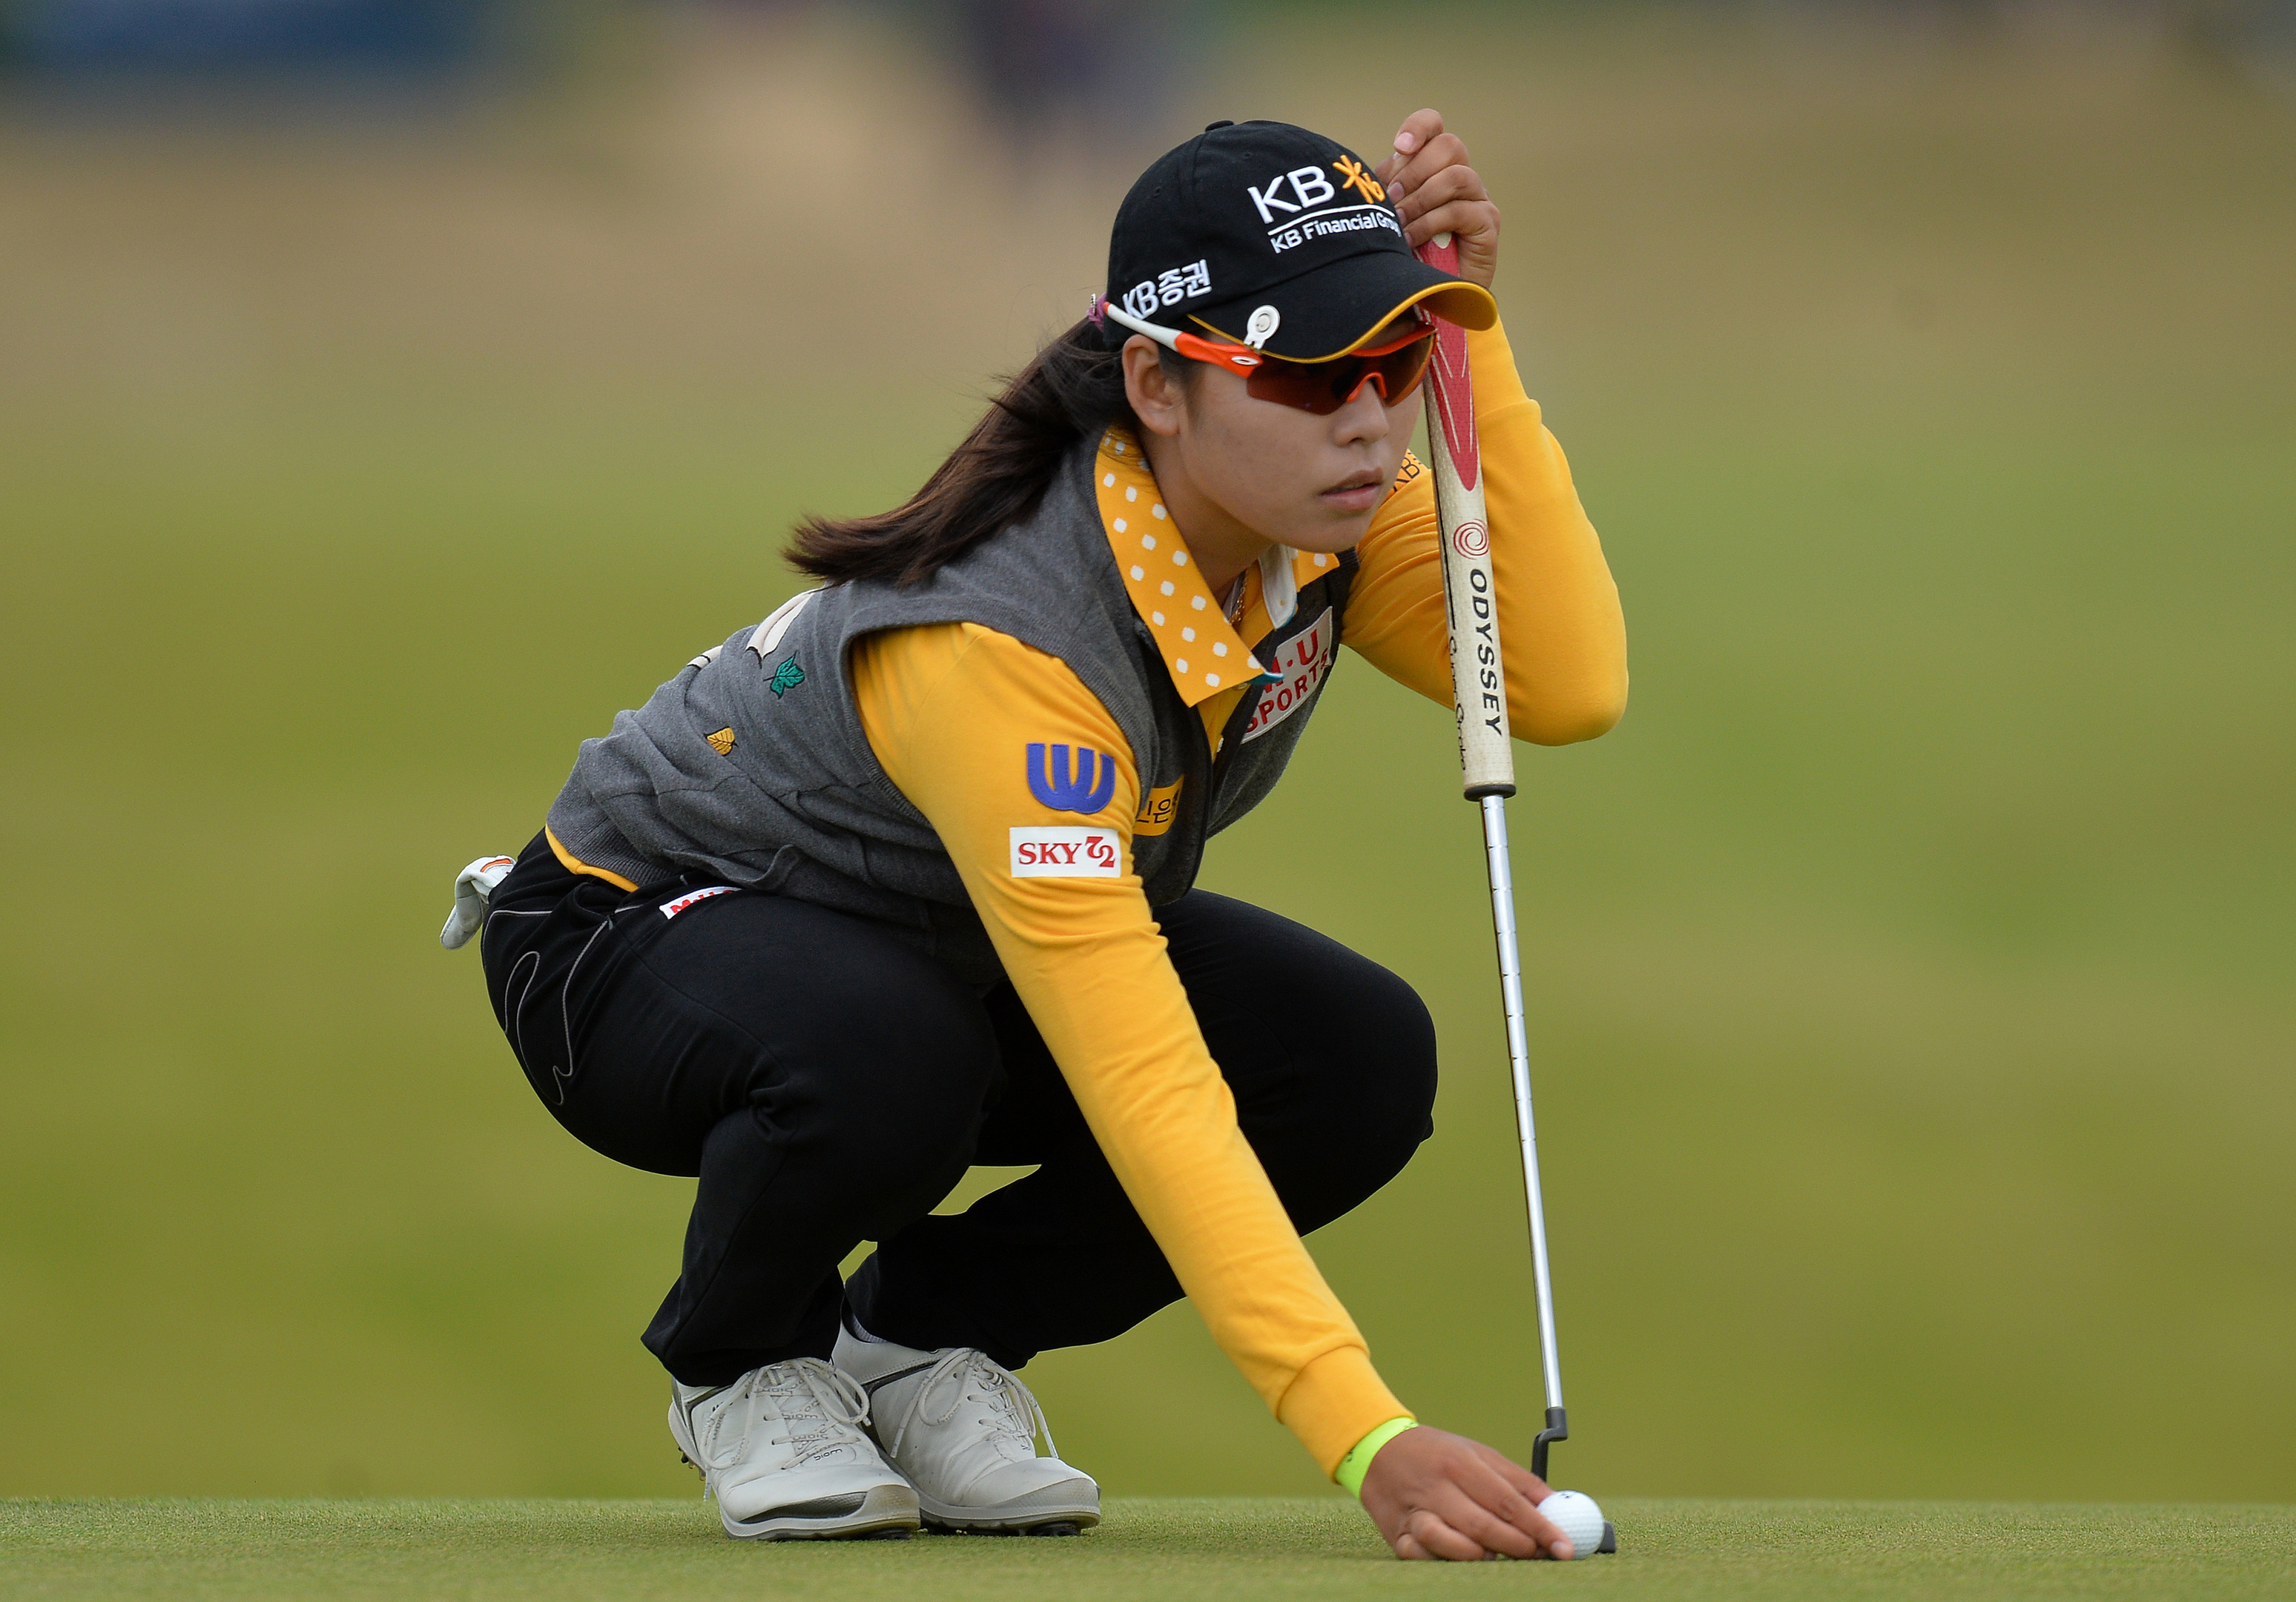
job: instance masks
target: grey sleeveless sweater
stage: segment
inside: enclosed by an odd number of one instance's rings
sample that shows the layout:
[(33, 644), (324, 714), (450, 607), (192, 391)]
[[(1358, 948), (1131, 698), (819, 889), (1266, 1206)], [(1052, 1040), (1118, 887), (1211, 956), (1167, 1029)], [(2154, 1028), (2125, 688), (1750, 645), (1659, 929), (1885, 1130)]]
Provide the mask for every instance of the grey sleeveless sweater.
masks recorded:
[[(547, 817), (552, 834), (574, 858), (644, 885), (693, 871), (882, 922), (979, 984), (1002, 976), (987, 933), (931, 825), (886, 776), (868, 741), (845, 667), (854, 642), (878, 630), (968, 620), (1009, 635), (1065, 662), (1113, 717), (1131, 747), (1143, 793), (1180, 783), (1177, 814), (1166, 833), (1135, 838), (1132, 860), (1152, 907), (1175, 900), (1193, 885), (1208, 837), (1247, 813), (1277, 782), (1329, 676), (1316, 678), (1278, 719), (1253, 720), (1267, 686), (1249, 687), (1229, 721), (1217, 763), (1200, 716), (1180, 696), (1147, 628), (1135, 612), (1102, 524), (1093, 489), (1095, 440), (1071, 452), (1035, 515), (988, 538), (914, 587), (853, 580), (811, 591), (692, 661), (637, 711), (619, 712), (607, 736), (588, 740)], [(1330, 661), (1356, 563), (1350, 552), (1299, 592), (1296, 611), (1254, 651), (1261, 661), (1280, 661), (1287, 645)]]

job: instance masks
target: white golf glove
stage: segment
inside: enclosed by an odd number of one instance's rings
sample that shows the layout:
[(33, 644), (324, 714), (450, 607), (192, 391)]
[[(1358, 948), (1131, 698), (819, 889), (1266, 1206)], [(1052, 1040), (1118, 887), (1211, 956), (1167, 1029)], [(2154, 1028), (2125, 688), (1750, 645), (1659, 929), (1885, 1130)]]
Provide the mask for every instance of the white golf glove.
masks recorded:
[(455, 880), (454, 908), (440, 933), (440, 943), (447, 949), (460, 949), (482, 925), (492, 892), (516, 865), (513, 857), (496, 856), (475, 859), (460, 873)]

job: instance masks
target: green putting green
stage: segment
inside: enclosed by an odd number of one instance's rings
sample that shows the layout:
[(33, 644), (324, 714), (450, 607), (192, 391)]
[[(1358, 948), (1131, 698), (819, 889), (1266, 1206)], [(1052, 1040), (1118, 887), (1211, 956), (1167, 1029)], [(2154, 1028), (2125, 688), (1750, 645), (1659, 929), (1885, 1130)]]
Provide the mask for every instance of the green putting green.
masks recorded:
[(703, 1504), (665, 1500), (135, 1500), (0, 1502), (0, 1594), (48, 1598), (518, 1597), (964, 1599), (1312, 1597), (1324, 1599), (1560, 1588), (1618, 1598), (2279, 1598), (2296, 1592), (2296, 1507), (1620, 1499), (1624, 1552), (1576, 1565), (1406, 1565), (1390, 1560), (1361, 1514), (1337, 1499), (1114, 1499), (1103, 1527), (1076, 1540), (931, 1537), (905, 1542), (748, 1544), (726, 1540)]
[[(999, 145), (939, 75), (945, 53), (873, 7), (547, 7), (685, 18), (594, 81), (371, 129), (31, 113), (0, 89), (0, 1495), (684, 1497), (682, 1503), (36, 1504), (0, 1532), (0, 1597), (170, 1590), (626, 1593), (962, 1594), (1228, 1591), (1521, 1585), (1831, 1595), (2271, 1590), (2290, 1597), (2284, 1516), (1676, 1502), (1630, 1508), (1616, 1565), (1419, 1574), (1381, 1562), (1343, 1505), (1134, 1503), (1086, 1540), (762, 1552), (724, 1543), (664, 1431), (665, 1376), (636, 1339), (676, 1271), (693, 1182), (609, 1163), (557, 1127), (501, 1038), (472, 951), (436, 944), (458, 867), (532, 838), (582, 739), (799, 587), (775, 555), (794, 518), (895, 505), (980, 416), (982, 393), (1100, 285), (1109, 215), (1156, 142), (1218, 117), (1285, 117), (1373, 150), (1430, 97), (1464, 136), (1508, 219), (1498, 289), (1523, 373), (1570, 456), (1626, 596), (1635, 686), (1626, 723), (1587, 746), (1523, 751), (1512, 827), (1572, 1437), (1555, 1464), (1566, 1483), (1657, 1494), (2296, 1503), (2296, 111), (2235, 76), (2117, 29), (1934, 24), (1943, 7), (1233, 4), (1168, 124), (1127, 108), (1123, 141)], [(1204, 883), (1324, 930), (1417, 987), (1442, 1033), (1437, 1132), (1393, 1185), (1310, 1244), (1399, 1397), (1423, 1417), (1527, 1458), (1544, 1410), (1482, 853), (1447, 711), (1348, 660), (1283, 786), (1208, 853)], [(1029, 1363), (1066, 1458), (1128, 1493), (1313, 1497), (1330, 1489), (1185, 1305), (1118, 1339)]]

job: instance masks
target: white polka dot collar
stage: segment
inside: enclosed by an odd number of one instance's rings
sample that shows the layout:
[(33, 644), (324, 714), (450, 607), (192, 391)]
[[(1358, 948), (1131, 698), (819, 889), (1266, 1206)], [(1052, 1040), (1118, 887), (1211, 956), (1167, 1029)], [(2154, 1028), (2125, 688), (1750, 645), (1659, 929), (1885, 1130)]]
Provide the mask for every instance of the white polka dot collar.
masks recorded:
[[(1279, 679), (1259, 662), (1208, 587), (1160, 497), (1144, 454), (1126, 430), (1110, 429), (1103, 439), (1095, 461), (1096, 495), (1103, 528), (1136, 611), (1148, 626), (1183, 700), (1192, 707), (1240, 684)], [(1288, 564), (1272, 550), (1257, 569), (1245, 571), (1250, 590), (1244, 622), (1265, 621), (1270, 599), (1282, 605), (1300, 587), (1325, 571), (1334, 559), (1326, 554), (1291, 553)]]

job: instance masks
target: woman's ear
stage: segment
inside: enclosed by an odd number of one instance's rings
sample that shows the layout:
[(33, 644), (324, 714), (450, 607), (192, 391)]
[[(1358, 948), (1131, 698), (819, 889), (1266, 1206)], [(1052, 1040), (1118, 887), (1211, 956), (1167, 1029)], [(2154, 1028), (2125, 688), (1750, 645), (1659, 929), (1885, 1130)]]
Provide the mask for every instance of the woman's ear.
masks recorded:
[(1160, 358), (1158, 344), (1146, 336), (1135, 333), (1121, 349), (1127, 398), (1144, 428), (1163, 438), (1176, 438), (1180, 431), (1185, 405), (1181, 386), (1168, 374)]

